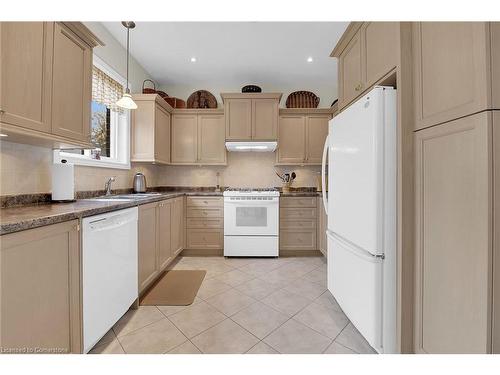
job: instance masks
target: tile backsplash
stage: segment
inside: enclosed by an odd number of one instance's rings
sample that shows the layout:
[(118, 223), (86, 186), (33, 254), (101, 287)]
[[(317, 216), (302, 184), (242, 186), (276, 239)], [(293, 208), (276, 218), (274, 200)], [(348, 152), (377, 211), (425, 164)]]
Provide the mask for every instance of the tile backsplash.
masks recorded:
[[(218, 166), (163, 166), (141, 163), (133, 163), (131, 170), (126, 170), (80, 166), (75, 166), (75, 187), (76, 191), (97, 190), (102, 189), (106, 180), (111, 176), (115, 176), (116, 180), (112, 187), (121, 189), (131, 187), (133, 176), (136, 172), (141, 172), (146, 175), (147, 182), (149, 187), (158, 186), (216, 186), (216, 173), (220, 172), (220, 185), (235, 187), (265, 187), (280, 186), (280, 181), (274, 172), (296, 171), (297, 177), (292, 186), (299, 187), (316, 187), (316, 177), (320, 171), (320, 167), (301, 166), (287, 167), (275, 167), (275, 153), (228, 153), (228, 165), (224, 167)], [(0, 145), (0, 195), (10, 195), (40, 193), (49, 193), (51, 189), (51, 176), (52, 150), (45, 148), (2, 141)]]

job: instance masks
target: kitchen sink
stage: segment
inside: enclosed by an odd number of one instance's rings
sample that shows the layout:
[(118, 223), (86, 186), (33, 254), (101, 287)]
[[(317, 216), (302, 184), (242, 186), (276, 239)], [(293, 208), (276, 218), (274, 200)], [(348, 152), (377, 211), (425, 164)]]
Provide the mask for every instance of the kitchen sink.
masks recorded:
[(118, 195), (104, 196), (93, 198), (90, 199), (94, 201), (105, 202), (127, 202), (132, 201), (138, 199), (144, 199), (153, 197), (161, 195), (160, 193), (138, 193), (134, 194), (124, 194)]

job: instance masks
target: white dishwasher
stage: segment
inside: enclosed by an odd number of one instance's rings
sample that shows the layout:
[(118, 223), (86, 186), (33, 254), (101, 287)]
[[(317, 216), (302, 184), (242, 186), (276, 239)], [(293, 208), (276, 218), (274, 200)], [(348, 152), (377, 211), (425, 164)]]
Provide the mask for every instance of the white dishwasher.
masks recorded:
[(84, 352), (87, 353), (107, 332), (129, 308), (138, 296), (138, 208), (134, 207), (84, 218), (82, 222), (83, 240), (82, 262), (83, 316), (83, 330)]

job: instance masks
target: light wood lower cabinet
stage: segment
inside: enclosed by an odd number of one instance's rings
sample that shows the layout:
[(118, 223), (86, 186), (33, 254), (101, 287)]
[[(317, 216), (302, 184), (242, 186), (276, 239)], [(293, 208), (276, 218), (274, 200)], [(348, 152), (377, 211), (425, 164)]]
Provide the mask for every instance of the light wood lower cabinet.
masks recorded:
[(1, 236), (0, 244), (0, 345), (4, 354), (10, 351), (24, 353), (81, 353), (80, 278), (80, 241), (78, 220), (61, 223)]
[(172, 234), (171, 247), (173, 256), (177, 256), (184, 248), (184, 230), (185, 226), (184, 205), (184, 197), (173, 198), (172, 207), (172, 222), (171, 230)]
[(139, 276), (139, 292), (143, 291), (156, 277), (159, 273), (158, 258), (158, 244), (157, 211), (158, 202), (139, 206), (138, 227), (138, 260), (139, 268), (138, 272)]
[(139, 206), (138, 239), (139, 287), (139, 293), (143, 292), (166, 268), (182, 250), (184, 246), (184, 196), (170, 199)]
[(489, 111), (444, 124), (415, 132), (416, 170), (416, 234), (415, 351), (421, 353), (491, 353), (492, 233), (492, 119)]
[(322, 161), (322, 155), (324, 143), (328, 134), (328, 123), (332, 116), (332, 112), (328, 109), (281, 109), (280, 113), (278, 133), (278, 141), (277, 164), (288, 165), (300, 164), (303, 165), (320, 165)]
[(289, 251), (313, 251), (318, 249), (317, 234), (317, 197), (282, 197), (280, 200), (280, 231), (279, 246), (280, 250)]
[(174, 258), (176, 254), (172, 247), (172, 230), (178, 230), (178, 228), (173, 225), (172, 218), (176, 220), (180, 219), (176, 216), (177, 212), (173, 212), (173, 207), (174, 205), (172, 200), (166, 200), (158, 204), (157, 212), (158, 216), (158, 266), (160, 270), (164, 269), (170, 262)]
[(223, 197), (210, 197), (196, 196), (194, 197), (187, 197), (186, 218), (186, 248), (190, 250), (206, 251), (211, 250), (219, 250), (223, 249)]

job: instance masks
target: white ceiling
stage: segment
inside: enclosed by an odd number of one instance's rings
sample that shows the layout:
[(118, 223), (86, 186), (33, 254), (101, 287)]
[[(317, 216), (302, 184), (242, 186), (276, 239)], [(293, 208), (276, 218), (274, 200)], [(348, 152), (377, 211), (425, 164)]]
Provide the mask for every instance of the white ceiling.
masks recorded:
[[(331, 92), (337, 93), (337, 62), (329, 55), (347, 26), (347, 22), (137, 22), (136, 28), (131, 31), (130, 42), (132, 55), (161, 87), (184, 86), (211, 89), (211, 87), (226, 88), (239, 88), (244, 85), (254, 83), (258, 84), (266, 91), (275, 90), (281, 87), (321, 91), (328, 87)], [(104, 22), (103, 24), (120, 43), (125, 46), (126, 34), (125, 28), (118, 22)], [(310, 55), (313, 59), (312, 64), (306, 61)], [(190, 57), (196, 57), (196, 63), (190, 62)]]

